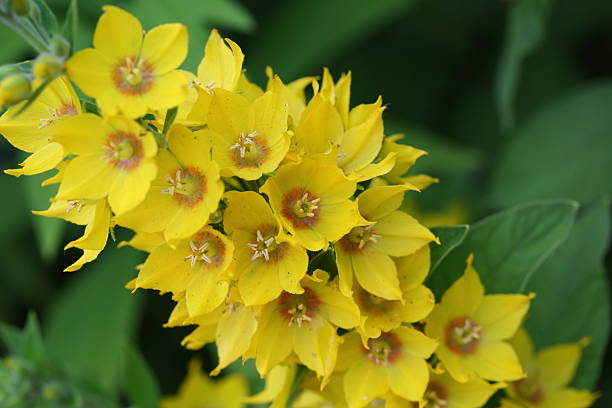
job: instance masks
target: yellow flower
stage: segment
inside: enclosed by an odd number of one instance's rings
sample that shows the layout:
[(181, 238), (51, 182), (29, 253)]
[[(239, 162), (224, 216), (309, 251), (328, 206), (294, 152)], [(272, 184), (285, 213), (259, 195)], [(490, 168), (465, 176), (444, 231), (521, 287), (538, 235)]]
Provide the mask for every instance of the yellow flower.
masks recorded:
[(305, 249), (289, 241), (283, 235), (279, 222), (274, 216), (271, 209), (262, 196), (254, 192), (238, 192), (232, 191), (225, 194), (229, 206), (224, 210), (224, 226), (226, 233), (231, 234), (235, 248), (233, 269), (237, 271), (238, 290), (246, 305), (264, 304), (278, 297), (283, 290), (292, 293), (304, 292), (299, 283), (306, 273), (308, 265), (308, 256)]
[(197, 360), (193, 360), (190, 362), (187, 376), (181, 385), (177, 395), (163, 398), (160, 402), (160, 408), (196, 408), (207, 407), (242, 408), (246, 406), (244, 400), (248, 394), (248, 386), (246, 380), (242, 377), (236, 374), (227, 376), (218, 381), (213, 381), (204, 374), (201, 369), (201, 362)]
[[(295, 124), (300, 123), (302, 113), (303, 113), (306, 107), (305, 88), (315, 80), (315, 77), (303, 77), (286, 84), (282, 87), (283, 97), (288, 103), (289, 120), (291, 124)], [(266, 74), (268, 78), (268, 91), (276, 78), (271, 67), (266, 67)]]
[(424, 394), (429, 380), (429, 370), (425, 359), (429, 358), (438, 345), (437, 341), (412, 328), (401, 326), (390, 332), (383, 332), (380, 337), (368, 340), (367, 348), (362, 345), (358, 333), (349, 333), (346, 337), (341, 349), (338, 364), (347, 370), (342, 381), (347, 404), (351, 408), (363, 407), (377, 398), (383, 397), (388, 391), (410, 401), (420, 401)]
[(349, 199), (354, 193), (356, 186), (355, 182), (346, 178), (341, 171), (324, 156), (318, 156), (311, 158), (305, 158), (299, 163), (289, 163), (282, 166), (273, 177), (269, 178), (260, 190), (268, 196), (274, 213), (279, 217), (283, 225), (293, 236), (297, 242), (309, 250), (314, 251), (326, 248), (329, 241), (335, 241), (351, 230), (358, 220), (358, 214), (356, 204)]
[(433, 309), (435, 302), (433, 294), (422, 283), (429, 271), (430, 263), (430, 254), (429, 247), (425, 246), (413, 254), (399, 259), (396, 262), (399, 281), (403, 302), (398, 300), (387, 300), (371, 294), (360, 288), (356, 289), (354, 297), (360, 309), (363, 323), (358, 329), (363, 338), (364, 344), (368, 338), (374, 338), (379, 337), (382, 331), (388, 332), (398, 327), (403, 323), (413, 323), (424, 319)]
[(406, 213), (397, 210), (402, 202), (405, 190), (414, 189), (410, 185), (384, 186), (368, 189), (357, 198), (360, 213), (365, 219), (367, 223), (352, 228), (335, 246), (340, 285), (343, 295), (352, 296), (353, 274), (357, 279), (359, 285), (372, 294), (388, 300), (400, 300), (402, 296), (397, 275), (397, 268), (391, 257), (407, 256), (433, 241), (437, 242), (437, 238), (427, 229)]
[(536, 354), (530, 338), (524, 329), (520, 329), (511, 341), (516, 350), (528, 376), (524, 379), (513, 382), (506, 390), (512, 401), (507, 401), (507, 405), (514, 403), (517, 407), (524, 408), (585, 408), (591, 406), (599, 395), (585, 390), (579, 390), (568, 387), (575, 374), (581, 356), (582, 350), (588, 343), (587, 338), (576, 343), (560, 344), (542, 349)]
[(62, 144), (67, 152), (78, 156), (69, 162), (65, 170), (56, 199), (64, 200), (87, 199), (100, 199), (107, 196), (112, 210), (119, 215), (126, 212), (142, 202), (157, 171), (154, 159), (157, 149), (156, 143), (152, 135), (144, 131), (138, 123), (121, 116), (112, 117), (105, 120), (95, 115), (86, 113), (62, 121), (56, 126), (55, 139)]
[(450, 375), (459, 382), (466, 382), (477, 376), (491, 381), (505, 381), (518, 380), (524, 377), (523, 369), (512, 346), (505, 341), (514, 335), (527, 311), (533, 295), (484, 295), (484, 288), (472, 264), (473, 256), (467, 258), (467, 265), (464, 275), (460, 278), (444, 293), (441, 303), (437, 304), (427, 319), (426, 334), (440, 340), (440, 346), (436, 354)]
[(397, 153), (395, 164), (389, 172), (381, 177), (393, 184), (402, 184), (407, 181), (403, 177), (413, 166), (419, 158), (427, 154), (427, 152), (408, 145), (401, 144), (396, 142), (406, 137), (402, 134), (395, 134), (384, 138), (381, 149), (379, 154), (381, 158), (391, 153)]
[(93, 39), (94, 48), (89, 48), (78, 52), (66, 62), (67, 73), (85, 93), (95, 98), (97, 103), (106, 114), (114, 115), (120, 112), (132, 118), (143, 116), (149, 110), (160, 110), (179, 105), (187, 96), (187, 79), (184, 74), (175, 70), (187, 56), (187, 30), (182, 24), (166, 24), (153, 28), (143, 37), (143, 29), (139, 21), (132, 15), (114, 6), (103, 6), (104, 14), (100, 17)]
[[(270, 173), (276, 169), (288, 150), (290, 141), (288, 136), (285, 132), (287, 128), (287, 107), (279, 92), (274, 87), (251, 103), (243, 96), (221, 89), (215, 89), (210, 105), (207, 124), (209, 129), (201, 131), (211, 138), (213, 145), (213, 158), (228, 175), (234, 175), (247, 180), (254, 180), (259, 178), (265, 173)], [(278, 87), (282, 86), (278, 80)]]
[(301, 363), (325, 379), (329, 377), (335, 365), (339, 341), (336, 331), (336, 326), (346, 329), (353, 328), (359, 324), (359, 309), (352, 299), (344, 296), (328, 284), (328, 276), (326, 272), (317, 269), (312, 276), (308, 275), (301, 281), (305, 291), (301, 294), (293, 294), (285, 292), (276, 300), (264, 306), (255, 340), (256, 367), (262, 376), (266, 375), (273, 366), (283, 363), (294, 351)]
[(195, 316), (212, 311), (224, 301), (228, 292), (229, 284), (224, 278), (224, 273), (231, 263), (233, 252), (233, 245), (224, 235), (207, 226), (195, 234), (187, 240), (179, 242), (175, 249), (165, 244), (153, 250), (140, 270), (135, 285), (138, 288), (156, 289), (162, 292), (172, 292), (175, 296), (185, 293), (187, 311), (190, 316)]
[(41, 211), (32, 211), (36, 214), (49, 217), (60, 218), (79, 225), (86, 225), (84, 235), (77, 239), (68, 243), (64, 248), (65, 250), (74, 247), (82, 250), (83, 254), (79, 259), (65, 269), (66, 272), (79, 270), (86, 263), (90, 262), (96, 259), (99, 254), (104, 248), (107, 242), (111, 218), (111, 214), (110, 209), (106, 200), (72, 200), (68, 201), (62, 200), (53, 202), (47, 210)]
[(171, 243), (192, 235), (206, 224), (210, 214), (216, 210), (223, 191), (223, 184), (220, 180), (218, 166), (210, 157), (210, 142), (203, 134), (193, 132), (181, 125), (173, 125), (168, 136), (168, 150), (161, 150), (157, 157), (158, 174), (143, 202), (130, 211), (115, 218), (117, 224), (128, 227), (140, 232), (152, 233), (163, 231), (165, 239)]
[(223, 40), (216, 29), (212, 29), (204, 50), (204, 57), (198, 67), (197, 76), (187, 72), (189, 84), (188, 97), (179, 107), (177, 118), (181, 123), (202, 124), (207, 121), (208, 112), (213, 93), (213, 89), (217, 88), (229, 91), (241, 91), (245, 89), (237, 89), (249, 85), (244, 74), (241, 75), (244, 56), (239, 46), (229, 39)]
[(16, 176), (38, 174), (54, 168), (64, 158), (65, 154), (62, 145), (54, 141), (53, 132), (58, 122), (69, 116), (81, 113), (81, 106), (75, 92), (67, 78), (63, 76), (52, 81), (34, 102), (23, 112), (16, 117), (12, 117), (23, 107), (23, 103), (16, 105), (7, 110), (0, 118), (0, 132), (12, 145), (21, 150), (33, 153), (21, 164), (22, 168), (5, 170), (6, 173)]

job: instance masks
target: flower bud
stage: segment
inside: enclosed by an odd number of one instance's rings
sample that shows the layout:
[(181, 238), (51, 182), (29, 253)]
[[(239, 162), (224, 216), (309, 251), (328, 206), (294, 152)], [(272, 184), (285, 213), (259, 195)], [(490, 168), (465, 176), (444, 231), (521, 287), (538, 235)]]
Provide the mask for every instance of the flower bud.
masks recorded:
[(61, 57), (67, 57), (70, 52), (70, 43), (64, 37), (60, 36), (55, 36), (52, 40), (51, 45), (51, 49), (54, 54)]
[(26, 16), (29, 14), (31, 7), (31, 0), (12, 0), (13, 11), (16, 15), (21, 16)]
[(34, 63), (32, 72), (33, 72), (35, 78), (44, 81), (58, 74), (62, 71), (63, 67), (63, 60), (54, 55), (43, 54), (38, 57)]
[(0, 78), (3, 78), (9, 75), (13, 74), (17, 74), (22, 72), (19, 67), (13, 64), (8, 64), (0, 66)]
[(13, 74), (4, 78), (0, 83), (0, 104), (13, 104), (28, 98), (31, 94), (32, 88), (30, 81), (27, 76), (20, 74)]

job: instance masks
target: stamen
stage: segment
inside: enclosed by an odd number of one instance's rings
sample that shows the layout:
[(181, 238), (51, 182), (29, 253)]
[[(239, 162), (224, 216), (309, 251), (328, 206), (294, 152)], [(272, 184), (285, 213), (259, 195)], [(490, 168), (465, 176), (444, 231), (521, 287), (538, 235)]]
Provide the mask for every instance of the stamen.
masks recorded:
[(270, 247), (275, 243), (275, 238), (271, 237), (266, 240), (260, 230), (256, 230), (256, 243), (246, 243), (247, 247), (254, 251), (251, 260), (255, 260), (260, 257), (264, 257), (265, 261), (269, 261), (270, 257)]
[(189, 245), (191, 249), (192, 254), (186, 256), (183, 260), (190, 260), (190, 267), (194, 267), (199, 259), (211, 265), (212, 261), (208, 256), (206, 252), (210, 244), (207, 242), (198, 247), (193, 241), (189, 241)]
[(232, 151), (238, 149), (240, 157), (244, 158), (246, 154), (247, 145), (252, 144), (250, 145), (255, 145), (255, 142), (251, 139), (258, 135), (258, 131), (254, 131), (246, 135), (244, 132), (240, 132), (238, 139), (236, 143), (229, 147), (229, 150)]
[(66, 210), (66, 213), (68, 213), (72, 210), (76, 208), (77, 210), (77, 212), (81, 212), (82, 209), (84, 204), (83, 203), (81, 200), (68, 200), (67, 202), (68, 206)]

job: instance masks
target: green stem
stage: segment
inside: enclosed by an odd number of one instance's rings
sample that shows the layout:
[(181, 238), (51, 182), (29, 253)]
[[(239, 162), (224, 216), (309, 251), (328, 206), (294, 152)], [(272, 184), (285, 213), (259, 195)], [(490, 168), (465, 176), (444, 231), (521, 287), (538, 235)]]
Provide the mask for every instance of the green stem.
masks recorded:
[(37, 52), (42, 53), (48, 51), (48, 46), (40, 36), (37, 32), (32, 32), (31, 29), (19, 23), (15, 20), (9, 16), (0, 13), (0, 22), (15, 32), (19, 35), (31, 45)]
[(73, 54), (76, 48), (76, 44), (78, 28), (78, 0), (71, 0), (71, 5), (72, 11), (71, 18), (72, 16), (71, 23), (71, 55)]

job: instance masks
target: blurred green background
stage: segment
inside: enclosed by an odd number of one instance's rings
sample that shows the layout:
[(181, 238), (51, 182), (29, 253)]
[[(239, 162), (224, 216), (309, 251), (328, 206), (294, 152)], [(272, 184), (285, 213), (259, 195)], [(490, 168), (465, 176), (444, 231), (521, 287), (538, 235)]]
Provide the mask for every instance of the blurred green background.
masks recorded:
[[(594, 291), (555, 279), (538, 283), (542, 289), (549, 286), (553, 296), (584, 296), (599, 307), (588, 324), (600, 326), (599, 349), (606, 346), (609, 321), (609, 292), (601, 264), (609, 265), (610, 193), (612, 185), (612, 1), (518, 0), (511, 2), (496, 0), (282, 0), (131, 0), (119, 1), (81, 0), (78, 48), (90, 46), (92, 33), (103, 4), (116, 4), (138, 15), (146, 29), (161, 23), (180, 21), (189, 27), (191, 53), (184, 67), (194, 70), (200, 60), (209, 30), (215, 26), (241, 46), (246, 55), (245, 65), (250, 79), (263, 85), (267, 64), (287, 82), (305, 75), (320, 75), (324, 65), (336, 76), (349, 69), (353, 72), (352, 105), (373, 102), (380, 93), (388, 107), (385, 113), (386, 133), (405, 132), (407, 143), (431, 152), (415, 169), (442, 179), (413, 201), (410, 207), (425, 215), (456, 212), (468, 223), (518, 203), (541, 198), (569, 198), (581, 203), (585, 220), (591, 208), (600, 208), (600, 217), (573, 227), (568, 240), (542, 267), (557, 270), (568, 268), (578, 276), (595, 269)], [(0, 225), (0, 321), (23, 327), (28, 310), (37, 311), (49, 349), (64, 363), (79, 365), (80, 374), (109, 392), (130, 380), (130, 370), (140, 369), (143, 355), (157, 377), (162, 394), (174, 394), (185, 373), (186, 363), (193, 353), (179, 347), (180, 340), (191, 329), (162, 329), (172, 306), (170, 298), (140, 291), (132, 295), (121, 286), (135, 275), (134, 267), (144, 256), (126, 248), (107, 250), (97, 262), (72, 275), (60, 271), (77, 257), (76, 251), (63, 252), (62, 245), (80, 234), (79, 230), (59, 221), (33, 217), (28, 209), (44, 209), (54, 187), (39, 188), (40, 177), (17, 179), (4, 174), (0, 179), (2, 194)], [(23, 60), (34, 56), (22, 40), (0, 26), (0, 64)], [(595, 406), (612, 407), (612, 355), (609, 350), (597, 388), (605, 393)], [(563, 338), (563, 327), (579, 332), (582, 325), (561, 312), (552, 316), (561, 341), (578, 340)], [(1, 168), (12, 168), (20, 157), (4, 139), (0, 144)], [(50, 0), (51, 7), (63, 17), (68, 0)], [(210, 349), (198, 352), (210, 368), (216, 365)], [(254, 388), (259, 384), (249, 369)], [(602, 365), (594, 361), (595, 372)]]

